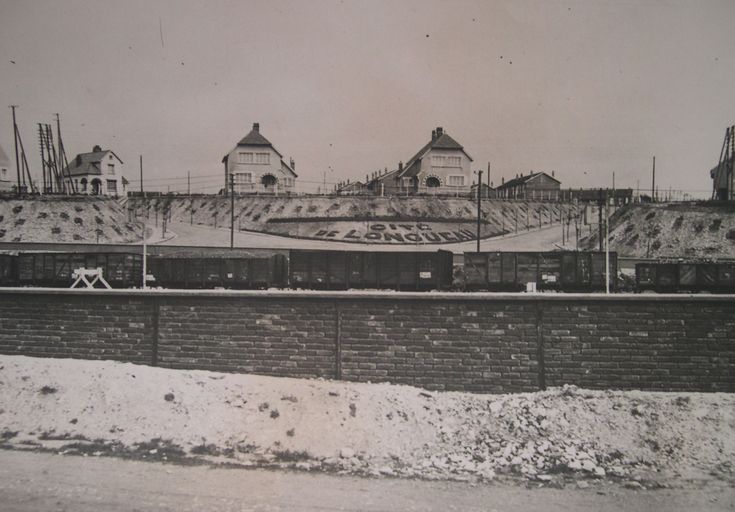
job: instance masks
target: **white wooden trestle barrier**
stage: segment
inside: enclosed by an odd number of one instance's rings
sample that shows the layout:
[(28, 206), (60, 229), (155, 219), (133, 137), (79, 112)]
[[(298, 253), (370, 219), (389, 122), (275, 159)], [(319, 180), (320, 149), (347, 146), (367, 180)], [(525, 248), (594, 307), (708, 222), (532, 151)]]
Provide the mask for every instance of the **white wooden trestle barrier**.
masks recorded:
[(101, 283), (106, 289), (111, 289), (111, 287), (104, 278), (102, 268), (98, 267), (98, 268), (89, 269), (85, 268), (79, 268), (73, 271), (72, 278), (76, 280), (71, 284), (71, 288), (77, 288), (82, 282), (88, 288), (95, 288), (95, 283)]

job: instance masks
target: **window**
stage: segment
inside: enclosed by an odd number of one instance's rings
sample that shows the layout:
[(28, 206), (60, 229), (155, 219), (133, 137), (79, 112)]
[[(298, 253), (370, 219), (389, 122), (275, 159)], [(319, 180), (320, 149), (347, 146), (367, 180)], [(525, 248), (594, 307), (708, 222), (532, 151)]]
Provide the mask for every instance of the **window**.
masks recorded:
[(432, 188), (440, 187), (441, 186), (441, 182), (437, 177), (431, 176), (426, 179), (426, 186)]
[(252, 183), (252, 173), (238, 173), (234, 174), (234, 182), (237, 184)]
[(261, 177), (261, 182), (263, 186), (268, 187), (272, 187), (276, 186), (278, 181), (276, 177), (270, 174), (266, 174)]
[(255, 163), (258, 164), (269, 164), (269, 153), (256, 153), (255, 156)]
[(108, 164), (108, 174), (113, 175), (115, 174), (115, 168), (114, 164)]
[(107, 180), (107, 189), (108, 193), (116, 194), (117, 193), (116, 180)]
[(461, 167), (461, 156), (448, 156), (432, 155), (432, 166), (437, 167)]
[(253, 153), (251, 152), (242, 152), (238, 153), (238, 163), (243, 164), (252, 164), (253, 162)]
[(402, 186), (407, 188), (412, 186), (412, 181), (414, 180), (410, 177), (406, 177), (402, 178)]
[(464, 186), (464, 176), (458, 175), (448, 176), (448, 182), (449, 186)]

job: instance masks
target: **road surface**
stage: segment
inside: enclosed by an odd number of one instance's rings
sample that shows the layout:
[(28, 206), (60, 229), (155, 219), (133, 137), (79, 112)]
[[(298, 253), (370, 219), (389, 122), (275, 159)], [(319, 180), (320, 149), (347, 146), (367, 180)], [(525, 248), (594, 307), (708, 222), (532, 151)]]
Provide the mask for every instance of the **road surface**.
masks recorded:
[[(441, 249), (459, 253), (476, 250), (476, 241), (445, 244), (432, 244), (428, 245), (410, 244), (401, 245), (387, 244), (364, 244), (317, 240), (300, 239), (254, 232), (234, 232), (235, 247), (285, 249), (293, 248), (308, 249), (365, 250), (405, 251), (410, 250), (433, 251)], [(562, 228), (558, 223), (551, 226), (480, 241), (482, 251), (502, 250), (509, 251), (542, 251), (553, 250), (562, 243)], [(174, 222), (168, 224), (166, 236), (161, 237), (160, 229), (154, 230), (153, 239), (148, 243), (158, 243), (166, 245), (230, 247), (230, 228), (218, 228)]]
[(371, 479), (308, 473), (178, 465), (115, 459), (0, 450), (0, 508), (5, 512), (86, 511), (257, 511), (261, 512), (282, 511), (314, 512), (319, 511), (385, 512), (392, 511), (460, 511), (464, 512), (521, 511), (567, 512), (590, 511), (727, 511), (735, 510), (735, 491), (716, 483), (689, 489), (667, 489), (652, 491), (630, 490), (612, 484), (594, 485), (582, 490), (572, 483), (565, 489), (528, 488), (508, 483), (472, 484), (392, 479)]

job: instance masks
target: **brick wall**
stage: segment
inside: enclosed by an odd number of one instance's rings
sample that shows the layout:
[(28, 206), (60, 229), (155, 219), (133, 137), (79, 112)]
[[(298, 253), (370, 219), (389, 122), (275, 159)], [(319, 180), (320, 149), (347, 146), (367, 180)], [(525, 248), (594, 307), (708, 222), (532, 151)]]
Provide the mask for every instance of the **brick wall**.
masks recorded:
[(76, 357), (88, 359), (109, 359), (144, 364), (150, 363), (152, 358), (150, 298), (119, 295), (102, 297), (82, 294), (33, 293), (0, 293), (0, 353), (44, 357)]
[(711, 295), (690, 296), (618, 295), (375, 293), (358, 295), (341, 292), (202, 292), (121, 290), (103, 291), (7, 289), (0, 291), (0, 353), (47, 357), (109, 359), (174, 368), (191, 368), (296, 377), (340, 378), (352, 381), (392, 382), (415, 385), (430, 389), (487, 392), (530, 391), (569, 383), (588, 388), (709, 391), (735, 392), (735, 299)]

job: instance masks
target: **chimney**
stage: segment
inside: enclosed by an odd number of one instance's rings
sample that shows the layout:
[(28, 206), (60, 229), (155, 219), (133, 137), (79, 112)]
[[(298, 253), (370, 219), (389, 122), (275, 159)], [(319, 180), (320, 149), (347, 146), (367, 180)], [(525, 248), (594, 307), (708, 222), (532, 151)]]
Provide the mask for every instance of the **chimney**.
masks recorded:
[(76, 160), (76, 166), (80, 166), (82, 162), (82, 160), (81, 155), (77, 155)]
[(432, 130), (432, 135), (431, 139), (432, 141), (436, 140), (437, 136), (436, 134), (436, 130)]
[(93, 148), (92, 152), (101, 152), (102, 150), (100, 146), (99, 145), (95, 145)]
[(501, 185), (504, 184), (504, 177), (501, 177)]
[(257, 122), (253, 124), (253, 131), (258, 132), (259, 132), (259, 123)]
[(401, 161), (400, 160), (398, 168), (399, 172), (403, 171), (403, 162)]
[(293, 158), (291, 158), (290, 161), (290, 165), (291, 169), (295, 171), (295, 162)]
[(438, 138), (442, 136), (443, 134), (443, 128), (441, 127), (437, 127), (436, 130), (436, 137)]
[(554, 176), (555, 178), (555, 172), (553, 169), (551, 174), (553, 178)]

